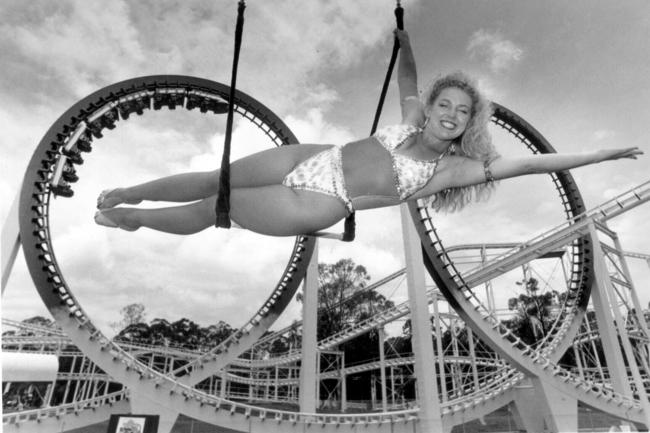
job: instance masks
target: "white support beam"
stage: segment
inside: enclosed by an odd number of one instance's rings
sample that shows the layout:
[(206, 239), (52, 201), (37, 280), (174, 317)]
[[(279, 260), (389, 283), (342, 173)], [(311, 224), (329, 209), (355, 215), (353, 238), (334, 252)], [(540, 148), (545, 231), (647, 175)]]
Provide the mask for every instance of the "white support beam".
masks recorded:
[[(650, 429), (650, 400), (647, 393), (645, 384), (638, 365), (636, 359), (625, 324), (626, 320), (618, 307), (619, 303), (615, 301), (616, 294), (609, 273), (604, 285), (609, 291), (610, 301), (613, 300), (612, 307), (615, 323), (617, 327), (621, 345), (627, 361), (627, 368), (631, 374), (639, 400), (643, 408), (646, 427), (646, 429)], [(635, 312), (629, 311), (626, 313), (634, 315), (641, 330), (648, 336), (647, 327), (644, 319), (640, 310), (640, 304), (636, 295), (625, 260), (622, 254), (619, 256), (623, 270), (630, 284), (630, 295), (632, 298)], [(620, 244), (617, 236), (614, 232), (611, 236), (615, 243), (616, 248), (620, 251)], [(638, 313), (641, 313), (641, 319), (640, 321)], [(604, 264), (604, 255), (601, 258)]]
[(317, 336), (318, 283), (318, 241), (316, 241), (316, 245), (306, 272), (303, 286), (304, 290), (302, 314), (303, 315), (301, 360), (299, 402), (300, 412), (307, 413), (316, 413), (316, 402), (318, 375), (316, 370), (318, 353)]
[(382, 409), (383, 412), (387, 412), (388, 408), (387, 406), (386, 379), (385, 351), (384, 349), (385, 339), (385, 331), (383, 325), (378, 328), (379, 339), (378, 337), (379, 342), (380, 368), (381, 389)]
[(543, 412), (540, 409), (538, 399), (533, 386), (528, 379), (516, 388), (512, 406), (514, 419), (518, 429), (528, 432), (545, 432), (545, 424)]
[(179, 411), (175, 408), (163, 406), (147, 397), (146, 395), (135, 392), (131, 389), (130, 399), (131, 409), (131, 413), (135, 415), (159, 415), (159, 421), (157, 433), (171, 433), (173, 427), (179, 415)]
[(555, 433), (578, 432), (578, 404), (577, 400), (554, 388), (550, 384), (539, 378), (524, 381), (515, 391), (514, 406), (514, 412), (515, 420), (519, 428), (528, 432), (550, 432)]
[(620, 348), (613, 312), (616, 300), (610, 296), (614, 290), (609, 290), (610, 280), (599, 238), (594, 223), (590, 222), (588, 226), (592, 244), (595, 277), (591, 293), (592, 302), (598, 325), (598, 329), (603, 347), (613, 390), (631, 399), (632, 393), (627, 376), (625, 364)]
[(0, 254), (1, 260), (1, 293), (4, 294), (8, 279), (20, 247), (19, 224), (19, 205), (20, 191), (19, 191), (12, 204), (2, 229), (0, 244), (1, 248)]
[(341, 368), (340, 372), (341, 376), (341, 412), (344, 413), (347, 411), (347, 376), (345, 373), (345, 354), (343, 351), (341, 361)]
[(420, 408), (419, 415), (418, 432), (423, 433), (444, 431), (438, 395), (438, 389), (435, 374), (435, 361), (431, 331), (430, 316), (426, 292), (422, 250), (420, 239), (413, 224), (407, 206), (403, 203), (400, 207), (406, 264), (407, 283), (411, 316), (412, 345), (415, 359), (414, 366), (418, 404)]

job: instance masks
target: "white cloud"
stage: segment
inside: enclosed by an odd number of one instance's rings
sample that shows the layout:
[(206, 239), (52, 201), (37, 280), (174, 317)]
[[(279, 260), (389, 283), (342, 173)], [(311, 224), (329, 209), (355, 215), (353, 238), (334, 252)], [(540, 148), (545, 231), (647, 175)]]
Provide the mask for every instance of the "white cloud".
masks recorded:
[[(246, 232), (209, 229), (191, 237), (160, 235), (144, 230), (131, 234), (92, 225), (95, 195), (103, 188), (135, 183), (183, 171), (211, 170), (219, 166), (223, 142), (223, 117), (193, 113), (166, 115), (164, 111), (130, 121), (107, 134), (79, 169), (82, 180), (76, 186), (73, 200), (57, 199), (53, 217), (56, 228), (56, 253), (74, 290), (97, 323), (106, 324), (117, 319), (119, 308), (132, 301), (146, 301), (150, 318), (163, 315), (174, 320), (184, 315), (205, 324), (223, 319), (237, 326), (264, 301), (285, 265), (292, 240), (279, 240)], [(80, 97), (116, 81), (140, 75), (178, 73), (229, 83), (236, 7), (235, 2), (204, 0), (139, 2), (37, 1), (0, 3), (0, 51), (4, 58), (0, 94), (5, 103), (0, 110), (2, 164), (0, 186), (0, 208), (13, 197), (34, 147), (52, 122)], [(248, 6), (237, 86), (282, 117), (302, 142), (344, 143), (353, 138), (352, 120), (333, 124), (329, 111), (339, 99), (363, 101), (367, 95), (341, 93), (354, 86), (340, 86), (330, 78), (361, 83), (366, 77), (347, 73), (377, 51), (389, 48), (394, 18), (374, 0), (314, 2), (291, 0), (283, 2), (254, 2)], [(447, 243), (457, 242), (525, 239), (555, 223), (545, 219), (557, 199), (539, 195), (538, 180), (504, 182), (493, 202), (471, 207), (461, 213), (434, 217)], [(356, 242), (321, 241), (321, 260), (331, 261), (350, 256), (377, 280), (403, 266), (399, 212), (397, 208), (359, 212)], [(493, 72), (506, 72), (524, 60), (527, 51), (498, 32), (481, 30), (473, 35), (467, 47), (470, 57), (485, 63)], [(20, 297), (34, 290), (24, 265), (18, 264), (10, 280), (9, 299), (3, 299), (3, 314), (16, 319), (27, 318), (30, 307), (42, 312), (43, 306)], [(259, 130), (243, 120), (235, 122), (233, 160), (270, 145)], [(631, 186), (629, 179), (590, 175), (579, 185), (592, 189), (591, 202), (596, 203), (613, 193), (611, 183)], [(489, 73), (480, 80), (489, 95), (508, 86)], [(537, 94), (520, 93), (514, 107), (536, 107)], [(608, 140), (610, 132), (593, 128), (595, 135), (578, 141)], [(640, 224), (630, 224), (632, 234), (646, 233)], [(643, 250), (642, 235), (629, 247)], [(421, 66), (432, 68), (427, 59), (418, 57)]]
[(522, 60), (524, 56), (524, 50), (511, 41), (507, 39), (498, 31), (494, 32), (483, 29), (481, 29), (472, 34), (467, 46), (467, 50), (472, 58), (477, 58), (487, 64), (494, 73), (506, 72)]
[(124, 2), (117, 1), (109, 3), (93, 2), (65, 2), (55, 9), (49, 8), (50, 14), (37, 19), (3, 26), (2, 31), (5, 37), (10, 37), (20, 54), (42, 65), (54, 78), (79, 97), (84, 96), (102, 84), (130, 75), (145, 61), (145, 57), (137, 41), (137, 30), (131, 26), (128, 16), (128, 9)]
[(596, 141), (604, 141), (609, 140), (615, 137), (616, 136), (616, 132), (612, 130), (606, 129), (601, 129), (593, 132), (593, 140)]
[(354, 138), (350, 131), (340, 126), (331, 124), (326, 121), (322, 110), (314, 108), (307, 111), (305, 117), (293, 116), (288, 116), (285, 120), (287, 124), (297, 137), (301, 143), (324, 143), (337, 144), (341, 145), (348, 142)]

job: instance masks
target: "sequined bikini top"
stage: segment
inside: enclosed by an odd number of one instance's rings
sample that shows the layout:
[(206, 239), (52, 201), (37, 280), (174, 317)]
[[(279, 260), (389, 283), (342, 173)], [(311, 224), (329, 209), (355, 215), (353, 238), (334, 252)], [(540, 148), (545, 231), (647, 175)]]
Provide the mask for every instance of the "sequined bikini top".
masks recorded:
[(397, 150), (407, 139), (423, 131), (415, 125), (400, 124), (387, 126), (380, 129), (373, 135), (385, 149), (389, 152), (392, 162), (394, 178), (394, 182), (399, 195), (400, 200), (404, 201), (412, 195), (424, 187), (434, 175), (439, 161), (452, 150), (453, 145), (449, 147), (447, 151), (432, 160), (421, 160), (406, 156), (398, 153)]

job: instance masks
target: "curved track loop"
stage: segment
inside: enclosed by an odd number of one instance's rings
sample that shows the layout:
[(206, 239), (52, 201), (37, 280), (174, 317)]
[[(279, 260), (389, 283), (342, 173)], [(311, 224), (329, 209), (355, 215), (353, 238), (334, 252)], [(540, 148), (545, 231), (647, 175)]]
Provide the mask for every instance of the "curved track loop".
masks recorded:
[[(589, 300), (591, 285), (593, 280), (592, 253), (589, 247), (589, 238), (571, 239), (571, 260), (569, 285), (564, 303), (556, 321), (543, 340), (536, 344), (535, 351), (541, 352), (555, 362), (562, 356), (577, 333)], [(554, 153), (555, 151), (548, 141), (534, 128), (522, 118), (501, 105), (493, 103), (494, 113), (492, 121), (517, 139), (533, 153)], [(414, 219), (421, 230), (422, 244), (428, 246), (430, 253), (428, 261), (433, 263), (436, 268), (448, 268), (450, 261), (436, 232), (428, 211), (412, 203), (411, 208)], [(585, 211), (585, 206), (575, 183), (569, 171), (549, 174), (558, 192), (568, 221), (574, 219)], [(476, 286), (476, 276), (481, 275), (480, 280), (490, 279), (513, 268), (526, 257), (517, 257), (518, 261), (507, 264), (499, 260), (494, 266), (484, 266), (464, 276), (470, 293), (469, 287)], [(461, 290), (461, 285), (452, 280), (434, 278), (441, 291), (455, 307), (452, 294)], [(429, 222), (430, 228), (422, 230), (425, 219)], [(416, 213), (422, 213), (421, 217), (416, 217)], [(532, 253), (530, 259), (536, 256)]]
[[(52, 193), (71, 196), (71, 177), (59, 176), (62, 171), (75, 174), (74, 165), (83, 161), (80, 153), (90, 151), (93, 139), (102, 137), (102, 128), (113, 129), (119, 119), (125, 120), (133, 113), (140, 114), (149, 109), (174, 108), (198, 109), (202, 112), (223, 113), (228, 107), (229, 88), (219, 83), (192, 77), (174, 76), (151, 76), (124, 81), (98, 91), (76, 104), (57, 120), (41, 141), (30, 163), (25, 178), (21, 198), (21, 237), (31, 274), (47, 307), (66, 311), (94, 338), (100, 338), (101, 332), (94, 327), (66, 284), (56, 262), (49, 233), (48, 205)], [(219, 346), (176, 372), (187, 383), (196, 383), (229, 363), (261, 337), (286, 307), (294, 295), (303, 276), (314, 247), (314, 240), (301, 235), (297, 239), (288, 264), (272, 293), (253, 317), (241, 328)], [(257, 126), (278, 146), (297, 142), (296, 138), (281, 120), (262, 104), (242, 92), (236, 92), (234, 110)], [(191, 375), (200, 364), (201, 375)]]
[[(569, 281), (569, 285), (561, 312), (543, 340), (538, 343), (535, 349), (542, 352), (554, 361), (558, 361), (570, 345), (573, 338), (577, 333), (589, 301), (594, 274), (592, 266), (593, 256), (587, 237), (574, 239), (571, 243), (571, 275)], [(493, 103), (494, 111), (493, 122), (502, 127), (516, 137), (533, 153), (555, 153), (555, 149), (550, 144), (538, 131), (522, 118), (503, 106)], [(575, 219), (586, 210), (585, 206), (576, 184), (568, 170), (549, 174), (558, 192), (563, 205), (567, 220)], [(446, 294), (447, 290), (455, 287), (444, 287), (440, 289)]]
[[(498, 320), (480, 301), (467, 282), (473, 276), (471, 271), (465, 275), (460, 274), (442, 246), (427, 210), (414, 203), (409, 207), (423, 244), (425, 255), (425, 265), (449, 302), (463, 319), (479, 336), (502, 356), (527, 375), (541, 378), (564, 393), (593, 407), (613, 415), (644, 423), (643, 410), (639, 401), (615, 393), (604, 384), (587, 381), (558, 366), (555, 361), (562, 353), (558, 348), (572, 343), (575, 336), (574, 329), (579, 329), (585, 311), (570, 311), (584, 308), (578, 302), (573, 307), (569, 302), (564, 308), (570, 310), (564, 315), (565, 321), (560, 324), (555, 334), (555, 340), (560, 336), (570, 341), (564, 343), (551, 340), (543, 350), (526, 345)], [(549, 250), (581, 238), (583, 244), (588, 245), (593, 240), (585, 239), (588, 223), (604, 221), (650, 199), (650, 181), (590, 211), (584, 213), (524, 244), (525, 249), (515, 249), (482, 268), (478, 272), (501, 272), (511, 268), (511, 263), (526, 258), (532, 259)], [(586, 288), (573, 298), (578, 299), (585, 295)]]

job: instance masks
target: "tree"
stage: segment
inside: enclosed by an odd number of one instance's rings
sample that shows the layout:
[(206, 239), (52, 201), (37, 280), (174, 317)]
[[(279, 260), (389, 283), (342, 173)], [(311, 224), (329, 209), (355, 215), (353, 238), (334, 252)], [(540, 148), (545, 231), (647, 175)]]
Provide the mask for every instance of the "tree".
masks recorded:
[[(352, 325), (363, 321), (382, 311), (391, 308), (395, 304), (375, 291), (367, 290), (367, 283), (371, 280), (364, 266), (357, 265), (350, 259), (343, 259), (333, 264), (319, 263), (318, 318), (317, 335), (319, 340), (340, 332)], [(377, 331), (373, 330), (341, 345), (338, 349), (344, 351), (347, 365), (378, 358), (379, 354), (379, 339)], [(353, 379), (356, 384), (348, 388), (348, 399), (369, 399), (371, 372), (357, 374)], [(297, 299), (302, 302), (302, 295)]]
[(523, 285), (526, 292), (508, 300), (508, 308), (516, 313), (512, 319), (505, 320), (504, 324), (511, 329), (527, 344), (532, 345), (544, 338), (554, 318), (552, 315), (553, 307), (558, 306), (564, 295), (556, 291), (552, 291), (539, 294), (539, 284), (537, 279), (533, 278), (529, 278), (521, 283), (516, 283)]
[(132, 303), (122, 308), (120, 311), (122, 318), (120, 321), (111, 323), (110, 326), (116, 331), (124, 329), (131, 325), (139, 323), (146, 323), (146, 319), (145, 306), (140, 303)]
[[(230, 325), (222, 321), (214, 325), (202, 327), (188, 318), (182, 318), (174, 322), (159, 318), (155, 318), (149, 324), (136, 320), (144, 318), (144, 307), (140, 304), (131, 304), (121, 310), (125, 317), (121, 323), (128, 323), (130, 317), (132, 322), (119, 331), (115, 338), (119, 341), (167, 346), (171, 345), (184, 347), (190, 349), (211, 348), (228, 338), (235, 331)], [(142, 308), (128, 308), (135, 305)]]
[(206, 328), (202, 335), (202, 340), (201, 344), (207, 346), (215, 343), (223, 341), (229, 337), (235, 330), (227, 323), (223, 321), (219, 321), (216, 325), (211, 325)]
[(333, 264), (319, 263), (318, 320), (318, 338), (321, 339), (339, 332), (351, 325), (364, 320), (383, 310), (391, 308), (394, 304), (383, 296), (374, 291), (364, 290), (370, 278), (364, 266), (356, 265), (351, 259), (342, 259)]

